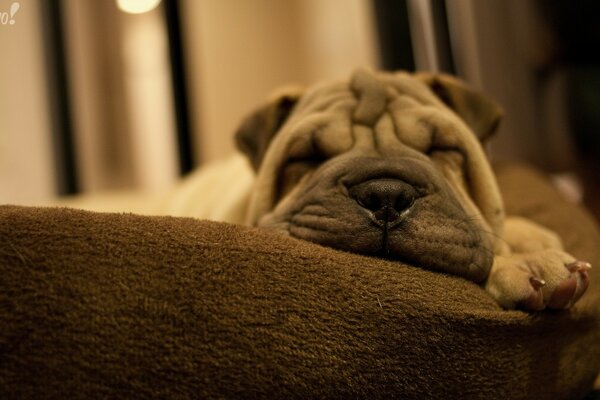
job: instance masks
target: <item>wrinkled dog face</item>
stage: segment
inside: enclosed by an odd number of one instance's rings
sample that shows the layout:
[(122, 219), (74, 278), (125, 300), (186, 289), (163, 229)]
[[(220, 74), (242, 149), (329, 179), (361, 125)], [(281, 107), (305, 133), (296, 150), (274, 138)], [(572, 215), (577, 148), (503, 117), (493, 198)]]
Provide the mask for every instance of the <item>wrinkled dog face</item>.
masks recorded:
[(248, 223), (276, 229), (301, 239), (352, 252), (400, 260), (434, 270), (449, 272), (477, 281), (484, 279), (491, 267), (496, 238), (500, 234), (503, 211), (495, 181), (480, 145), (480, 138), (487, 135), (495, 128), (500, 114), (494, 103), (455, 80), (444, 76), (397, 74), (375, 74), (358, 69), (348, 81), (319, 86), (302, 94), (282, 96), (247, 119), (238, 133), (238, 144), (250, 157), (257, 172), (256, 186), (248, 212)]

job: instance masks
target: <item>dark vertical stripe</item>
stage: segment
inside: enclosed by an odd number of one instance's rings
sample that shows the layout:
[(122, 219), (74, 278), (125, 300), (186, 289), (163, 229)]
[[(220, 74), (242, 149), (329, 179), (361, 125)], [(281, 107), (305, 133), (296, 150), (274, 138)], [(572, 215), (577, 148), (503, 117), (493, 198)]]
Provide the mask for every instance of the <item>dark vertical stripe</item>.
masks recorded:
[(407, 5), (407, 0), (373, 0), (375, 23), (379, 47), (381, 67), (386, 70), (397, 70), (399, 69), (411, 71), (415, 71), (415, 63), (411, 38)]
[(40, 2), (42, 7), (45, 55), (46, 59), (49, 102), (53, 135), (54, 155), (57, 174), (58, 194), (72, 194), (78, 192), (78, 182), (74, 150), (74, 143), (70, 102), (70, 97), (64, 36), (61, 0), (45, 0)]
[(446, 5), (446, 0), (430, 0), (432, 13), (433, 23), (436, 45), (436, 51), (438, 56), (439, 66), (440, 70), (447, 73), (454, 74), (456, 73), (455, 64), (452, 49), (449, 29)]
[(169, 47), (172, 76), (172, 85), (174, 97), (174, 105), (176, 118), (180, 173), (183, 175), (191, 171), (194, 166), (193, 150), (189, 116), (189, 106), (186, 82), (184, 48), (181, 31), (181, 21), (178, 0), (164, 0), (164, 6), (165, 16), (169, 41)]

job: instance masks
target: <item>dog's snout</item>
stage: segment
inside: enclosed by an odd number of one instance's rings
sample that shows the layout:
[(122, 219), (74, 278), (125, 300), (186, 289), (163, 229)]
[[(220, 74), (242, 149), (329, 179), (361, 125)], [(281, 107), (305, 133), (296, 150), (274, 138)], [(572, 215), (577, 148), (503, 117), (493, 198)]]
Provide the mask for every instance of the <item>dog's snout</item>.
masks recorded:
[(416, 192), (412, 186), (400, 180), (383, 178), (385, 179), (374, 179), (352, 186), (349, 190), (350, 196), (362, 207), (372, 212), (375, 218), (381, 222), (393, 222), (399, 218), (402, 212), (410, 207), (417, 196)]

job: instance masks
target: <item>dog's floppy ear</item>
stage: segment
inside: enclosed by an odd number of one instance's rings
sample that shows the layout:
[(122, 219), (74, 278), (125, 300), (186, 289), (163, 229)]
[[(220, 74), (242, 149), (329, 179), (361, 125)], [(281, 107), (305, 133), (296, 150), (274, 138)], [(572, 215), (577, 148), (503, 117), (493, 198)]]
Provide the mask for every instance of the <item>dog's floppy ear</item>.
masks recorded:
[(245, 118), (235, 134), (235, 138), (238, 149), (245, 153), (249, 159), (254, 169), (258, 169), (269, 145), (272, 139), (279, 130), (292, 111), (301, 94), (301, 89), (297, 88), (287, 88), (285, 91), (273, 96), (266, 105), (260, 108)]
[(496, 130), (503, 114), (501, 107), (494, 101), (484, 94), (470, 87), (464, 82), (454, 77), (444, 74), (436, 74), (420, 72), (415, 76), (426, 83), (430, 88), (442, 101), (462, 118), (478, 137), (482, 141), (490, 137)]

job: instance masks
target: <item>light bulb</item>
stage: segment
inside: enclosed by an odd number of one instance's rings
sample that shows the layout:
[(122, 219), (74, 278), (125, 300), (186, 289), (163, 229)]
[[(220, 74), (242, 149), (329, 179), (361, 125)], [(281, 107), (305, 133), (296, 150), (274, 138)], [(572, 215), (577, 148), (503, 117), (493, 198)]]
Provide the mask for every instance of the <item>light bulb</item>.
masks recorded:
[(134, 14), (139, 14), (147, 12), (152, 10), (157, 7), (161, 0), (116, 0), (118, 8), (124, 12)]

